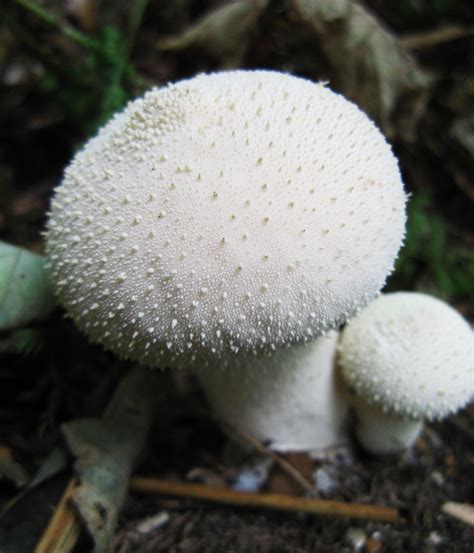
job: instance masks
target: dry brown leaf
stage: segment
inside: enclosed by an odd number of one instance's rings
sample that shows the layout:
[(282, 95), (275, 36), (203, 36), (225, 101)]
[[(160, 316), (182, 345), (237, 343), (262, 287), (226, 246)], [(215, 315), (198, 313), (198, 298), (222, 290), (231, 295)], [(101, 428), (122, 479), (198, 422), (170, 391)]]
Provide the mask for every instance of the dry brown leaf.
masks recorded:
[(417, 123), (426, 103), (432, 78), (419, 67), (413, 57), (403, 49), (397, 37), (391, 33), (373, 16), (365, 8), (350, 0), (293, 0), (293, 6), (297, 16), (311, 33), (327, 60), (331, 73), (331, 84), (356, 103), (382, 126), (385, 133), (391, 138), (399, 136), (406, 141), (414, 141)]
[(247, 50), (250, 37), (255, 29), (258, 17), (267, 4), (267, 0), (239, 0), (220, 7), (203, 18), (180, 35), (163, 39), (158, 42), (158, 48), (162, 50), (183, 50), (196, 48), (217, 59), (221, 67), (235, 67), (239, 66)]
[(16, 487), (23, 487), (29, 480), (29, 476), (25, 470), (14, 458), (9, 447), (0, 444), (0, 479), (5, 478), (15, 483)]
[(76, 459), (75, 469), (79, 483), (70, 497), (95, 544), (94, 553), (103, 553), (107, 551), (116, 526), (118, 513), (127, 496), (129, 478), (134, 465), (145, 444), (154, 409), (161, 390), (160, 381), (161, 373), (154, 372), (147, 368), (138, 367), (121, 382), (110, 403), (103, 419), (79, 419), (62, 426), (69, 447)]

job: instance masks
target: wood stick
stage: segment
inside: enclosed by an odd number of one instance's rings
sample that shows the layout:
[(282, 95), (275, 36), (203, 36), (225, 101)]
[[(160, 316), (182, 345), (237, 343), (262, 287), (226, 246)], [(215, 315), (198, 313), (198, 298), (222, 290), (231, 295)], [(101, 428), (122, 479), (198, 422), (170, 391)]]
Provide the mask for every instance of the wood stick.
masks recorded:
[(263, 455), (273, 460), (280, 468), (286, 474), (304, 490), (312, 494), (313, 496), (317, 494), (315, 486), (310, 482), (289, 462), (280, 455), (268, 448), (258, 440), (249, 434), (233, 426), (226, 422), (219, 420), (219, 422), (223, 427), (231, 436), (249, 444), (257, 451)]
[(442, 505), (442, 511), (456, 518), (469, 525), (474, 527), (474, 505), (463, 503), (449, 501)]
[(408, 49), (423, 49), (432, 47), (437, 45), (473, 35), (474, 31), (474, 27), (445, 26), (445, 27), (423, 32), (405, 35), (400, 37), (400, 42), (402, 46)]
[(211, 487), (206, 485), (185, 483), (167, 481), (155, 478), (135, 476), (131, 478), (130, 487), (131, 491), (152, 494), (160, 494), (191, 498), (237, 506), (248, 507), (263, 507), (278, 510), (303, 512), (317, 514), (339, 516), (360, 519), (375, 520), (397, 524), (402, 522), (399, 512), (395, 508), (359, 503), (347, 503), (339, 501), (305, 498), (279, 494), (251, 493)]
[(57, 506), (53, 516), (35, 549), (34, 553), (68, 553), (72, 551), (79, 537), (81, 529), (77, 516), (70, 504), (70, 499), (77, 483), (73, 477), (69, 482), (60, 501)]

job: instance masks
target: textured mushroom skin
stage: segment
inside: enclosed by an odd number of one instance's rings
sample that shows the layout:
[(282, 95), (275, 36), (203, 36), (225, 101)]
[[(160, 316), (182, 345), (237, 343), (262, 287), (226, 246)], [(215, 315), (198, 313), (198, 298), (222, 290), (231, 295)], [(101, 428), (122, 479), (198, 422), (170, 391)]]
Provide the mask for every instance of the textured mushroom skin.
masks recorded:
[(452, 308), (440, 300), (420, 293), (399, 292), (380, 296), (375, 300), (347, 325), (342, 334), (339, 345), (338, 362), (345, 380), (355, 395), (387, 412), (409, 419), (440, 419), (458, 410), (471, 400), (474, 390), (474, 335), (468, 323)]
[(320, 450), (341, 445), (348, 439), (345, 430), (347, 403), (336, 374), (334, 362), (338, 333), (333, 331), (309, 343), (279, 350), (265, 357), (255, 357), (249, 360), (236, 356), (230, 359), (227, 366), (198, 367), (195, 372), (205, 391), (213, 412), (221, 419), (241, 430), (268, 444), (270, 448), (280, 451), (297, 451)]
[(356, 106), (319, 84), (280, 73), (263, 71), (239, 71), (201, 76), (149, 92), (112, 119), (73, 159), (53, 199), (47, 229), (47, 252), (57, 293), (68, 313), (89, 337), (124, 357), (150, 364), (176, 365), (238, 351), (256, 353), (311, 339), (329, 329), (336, 327), (375, 297), (391, 270), (404, 236), (405, 197), (396, 160), (379, 130)]
[(408, 448), (415, 442), (423, 427), (423, 421), (406, 418), (392, 412), (382, 412), (380, 408), (368, 403), (359, 397), (354, 403), (356, 419), (354, 427), (356, 437), (358, 442), (368, 451), (377, 455), (396, 453)]

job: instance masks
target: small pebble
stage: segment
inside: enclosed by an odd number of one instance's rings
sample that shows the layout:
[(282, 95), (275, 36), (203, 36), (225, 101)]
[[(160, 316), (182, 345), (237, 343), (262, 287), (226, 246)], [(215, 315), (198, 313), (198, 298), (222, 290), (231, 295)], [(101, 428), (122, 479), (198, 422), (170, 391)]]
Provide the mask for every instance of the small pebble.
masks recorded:
[(364, 553), (379, 553), (382, 549), (382, 542), (372, 537), (369, 537), (366, 542), (365, 545), (364, 549)]
[(439, 486), (443, 486), (445, 482), (445, 479), (442, 473), (438, 471), (433, 471), (431, 474), (431, 478), (433, 482)]
[(254, 492), (258, 491), (265, 482), (266, 482), (271, 464), (265, 459), (252, 466), (245, 466), (239, 473), (232, 487), (238, 491)]
[(136, 530), (141, 534), (146, 535), (166, 525), (171, 517), (167, 511), (162, 511), (150, 517), (148, 517), (143, 520), (137, 525)]
[(428, 537), (428, 542), (429, 542), (434, 545), (440, 545), (444, 540), (444, 539), (440, 534), (435, 531), (431, 531)]
[(346, 531), (345, 538), (348, 544), (349, 544), (353, 547), (354, 551), (362, 551), (367, 540), (367, 536), (363, 530), (359, 528), (351, 528)]
[(337, 484), (334, 478), (330, 473), (330, 469), (324, 467), (320, 467), (314, 472), (313, 476), (316, 487), (320, 493), (325, 495), (329, 495), (335, 491)]

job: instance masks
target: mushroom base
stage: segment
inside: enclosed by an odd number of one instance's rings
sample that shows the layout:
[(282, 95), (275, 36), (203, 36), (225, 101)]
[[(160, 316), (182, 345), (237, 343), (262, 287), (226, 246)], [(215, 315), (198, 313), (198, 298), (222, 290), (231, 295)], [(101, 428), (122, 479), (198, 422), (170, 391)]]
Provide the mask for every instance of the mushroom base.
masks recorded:
[(416, 440), (420, 433), (423, 426), (422, 421), (404, 418), (392, 413), (383, 413), (380, 409), (361, 400), (357, 400), (354, 406), (357, 417), (355, 428), (355, 432), (358, 442), (369, 452), (380, 455), (394, 453), (404, 450), (411, 446)]
[(345, 427), (347, 404), (334, 368), (334, 359), (338, 333), (332, 332), (326, 337), (322, 337), (309, 344), (296, 346), (275, 352), (271, 357), (232, 360), (226, 366), (201, 369), (197, 376), (216, 415), (237, 428), (268, 444), (271, 449), (279, 451), (299, 451), (322, 450), (338, 446), (348, 441)]

